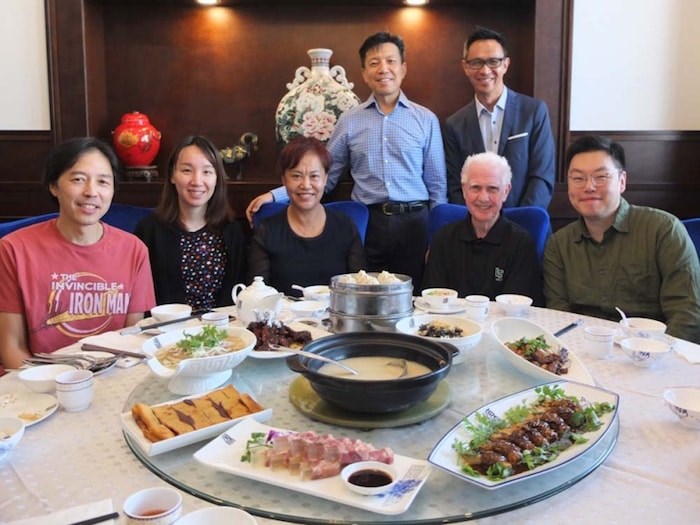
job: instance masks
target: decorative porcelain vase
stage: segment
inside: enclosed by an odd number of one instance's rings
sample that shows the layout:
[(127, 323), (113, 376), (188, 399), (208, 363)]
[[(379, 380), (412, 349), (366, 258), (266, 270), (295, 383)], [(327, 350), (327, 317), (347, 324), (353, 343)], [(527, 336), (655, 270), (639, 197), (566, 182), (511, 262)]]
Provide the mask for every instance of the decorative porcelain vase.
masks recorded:
[(160, 148), (161, 134), (150, 122), (147, 115), (137, 112), (123, 114), (120, 125), (113, 132), (113, 145), (118, 156), (127, 168), (151, 166)]
[(304, 66), (297, 68), (293, 82), (287, 84), (288, 93), (281, 99), (276, 112), (276, 134), (278, 142), (285, 143), (298, 136), (314, 137), (324, 142), (328, 140), (341, 114), (360, 103), (360, 99), (352, 91), (354, 84), (347, 81), (344, 67), (336, 65), (329, 69), (329, 61), (333, 50), (319, 48), (306, 51), (311, 59), (311, 69)]

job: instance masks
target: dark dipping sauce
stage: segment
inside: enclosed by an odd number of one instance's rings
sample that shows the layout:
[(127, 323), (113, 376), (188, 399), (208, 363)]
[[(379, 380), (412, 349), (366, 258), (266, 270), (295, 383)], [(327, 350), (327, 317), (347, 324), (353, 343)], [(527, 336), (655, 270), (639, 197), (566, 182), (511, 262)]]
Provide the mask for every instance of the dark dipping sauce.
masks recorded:
[(393, 479), (389, 474), (381, 470), (369, 469), (360, 470), (350, 475), (348, 479), (348, 482), (354, 485), (364, 487), (379, 487), (391, 484)]

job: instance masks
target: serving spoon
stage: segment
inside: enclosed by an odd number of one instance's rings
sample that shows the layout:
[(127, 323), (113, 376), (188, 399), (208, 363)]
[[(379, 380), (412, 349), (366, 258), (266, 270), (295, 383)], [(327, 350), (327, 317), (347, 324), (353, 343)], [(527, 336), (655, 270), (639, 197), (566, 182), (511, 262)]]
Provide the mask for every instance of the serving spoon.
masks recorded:
[(309, 358), (318, 360), (335, 365), (354, 375), (358, 375), (358, 371), (349, 366), (327, 357), (303, 350), (285, 346), (269, 343), (267, 344), (271, 351), (280, 351), (289, 352), (304, 356)]
[(621, 316), (623, 324), (624, 325), (629, 327), (629, 321), (625, 313), (619, 307), (615, 307), (615, 308)]

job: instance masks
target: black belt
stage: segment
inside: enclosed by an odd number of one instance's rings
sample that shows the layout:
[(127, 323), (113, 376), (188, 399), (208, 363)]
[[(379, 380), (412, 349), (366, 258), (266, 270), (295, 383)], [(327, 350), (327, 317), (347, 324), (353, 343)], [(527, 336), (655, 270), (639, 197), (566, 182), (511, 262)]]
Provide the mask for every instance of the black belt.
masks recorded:
[(397, 215), (410, 213), (422, 210), (428, 206), (428, 202), (424, 201), (416, 201), (404, 202), (388, 201), (386, 202), (369, 205), (370, 209), (380, 210), (384, 215)]

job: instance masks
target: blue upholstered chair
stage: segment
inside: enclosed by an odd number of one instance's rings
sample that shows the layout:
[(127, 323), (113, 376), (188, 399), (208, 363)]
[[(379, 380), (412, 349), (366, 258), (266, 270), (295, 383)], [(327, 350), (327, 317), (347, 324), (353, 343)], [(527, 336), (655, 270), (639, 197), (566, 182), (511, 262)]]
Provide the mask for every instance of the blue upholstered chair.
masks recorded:
[[(107, 213), (103, 216), (102, 220), (110, 225), (132, 233), (139, 221), (153, 212), (154, 209), (129, 205), (113, 203)], [(8, 222), (0, 223), (0, 238), (20, 228), (48, 220), (58, 216), (57, 212), (35, 216)]]
[(700, 256), (700, 218), (693, 218), (681, 221), (687, 229), (693, 243), (699, 256)]
[(152, 214), (154, 209), (145, 207), (122, 204), (118, 204), (112, 203), (107, 213), (103, 216), (102, 220), (111, 226), (119, 228), (128, 232), (133, 233), (137, 224), (144, 218)]
[[(365, 205), (359, 202), (347, 200), (345, 201), (335, 201), (323, 204), (328, 208), (344, 213), (352, 218), (357, 228), (362, 242), (364, 244), (369, 217), (369, 210)], [(273, 202), (264, 204), (254, 216), (254, 223), (265, 218), (279, 213), (287, 208), (288, 203)]]
[(1, 238), (21, 228), (45, 221), (59, 216), (57, 212), (51, 213), (35, 216), (2, 223), (0, 223), (0, 238)]
[[(551, 231), (550, 218), (546, 210), (538, 207), (525, 206), (514, 208), (504, 208), (503, 212), (506, 217), (527, 230), (533, 238), (539, 258), (542, 260), (546, 243)], [(467, 215), (467, 209), (464, 205), (452, 204), (441, 204), (436, 206), (431, 210), (429, 218), (429, 236), (430, 242), (439, 229), (447, 224), (465, 219)]]

